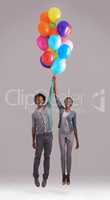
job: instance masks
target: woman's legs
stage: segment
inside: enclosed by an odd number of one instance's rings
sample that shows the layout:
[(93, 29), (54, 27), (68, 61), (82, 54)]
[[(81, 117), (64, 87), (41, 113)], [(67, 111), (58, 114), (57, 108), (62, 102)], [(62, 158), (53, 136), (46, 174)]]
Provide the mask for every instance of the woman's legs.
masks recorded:
[(66, 146), (66, 139), (64, 134), (60, 132), (59, 135), (59, 142), (60, 148), (61, 158), (61, 162), (62, 176), (62, 184), (64, 185), (66, 182), (66, 177), (65, 173), (66, 163), (65, 159), (66, 153), (65, 146), (66, 148), (65, 144)]
[(59, 132), (59, 142), (61, 157), (61, 163), (62, 175), (65, 174), (65, 154), (66, 156), (65, 147), (65, 138), (64, 134)]
[(68, 133), (67, 140), (67, 155), (66, 153), (67, 159), (66, 158), (67, 162), (67, 174), (70, 174), (71, 170), (72, 158), (71, 153), (72, 155), (73, 142), (74, 138), (74, 134), (72, 131), (69, 135)]
[[(66, 134), (66, 135), (60, 132), (59, 133), (59, 141), (61, 156), (61, 167), (62, 171), (63, 183), (65, 183), (66, 177), (67, 177), (67, 184), (70, 184), (70, 177), (71, 167), (72, 161), (72, 157), (71, 155), (73, 146), (74, 134), (73, 132), (71, 133)], [(67, 176), (65, 174), (67, 168)]]

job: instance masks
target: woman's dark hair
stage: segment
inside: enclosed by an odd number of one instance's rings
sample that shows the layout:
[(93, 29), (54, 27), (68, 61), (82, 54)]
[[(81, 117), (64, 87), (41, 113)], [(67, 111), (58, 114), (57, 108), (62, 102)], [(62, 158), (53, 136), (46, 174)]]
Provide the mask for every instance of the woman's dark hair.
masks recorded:
[(45, 104), (46, 99), (45, 95), (41, 94), (43, 93), (39, 93), (35, 95), (34, 98), (34, 102), (36, 105), (36, 101), (37, 97), (41, 96), (43, 99)]
[(73, 99), (70, 97), (66, 97), (64, 100), (64, 104), (66, 100), (70, 99), (73, 105)]

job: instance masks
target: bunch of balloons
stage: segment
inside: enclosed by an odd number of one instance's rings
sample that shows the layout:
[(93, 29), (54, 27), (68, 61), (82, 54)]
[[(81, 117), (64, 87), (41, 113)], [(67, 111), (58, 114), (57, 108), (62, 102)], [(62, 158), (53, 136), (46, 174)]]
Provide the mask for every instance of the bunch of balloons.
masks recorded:
[(47, 11), (43, 12), (40, 16), (40, 22), (38, 26), (38, 30), (40, 34), (40, 36), (36, 39), (36, 43), (37, 45), (43, 52), (40, 58), (40, 61), (43, 67), (52, 69), (51, 70), (53, 75), (57, 75), (63, 73), (66, 68), (66, 61), (69, 57), (71, 54), (72, 49), (73, 51), (73, 42), (67, 37), (71, 34), (72, 30), (72, 26), (67, 21), (63, 20), (58, 22), (58, 21), (61, 17), (61, 11), (60, 9), (56, 7), (52, 7)]

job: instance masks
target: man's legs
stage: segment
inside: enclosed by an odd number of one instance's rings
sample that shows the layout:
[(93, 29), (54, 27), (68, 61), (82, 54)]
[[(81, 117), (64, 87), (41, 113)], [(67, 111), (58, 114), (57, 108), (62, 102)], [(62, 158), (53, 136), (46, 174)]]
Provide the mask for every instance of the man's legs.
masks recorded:
[(52, 145), (53, 137), (52, 133), (47, 133), (49, 134), (44, 135), (44, 164), (43, 162), (44, 166), (44, 171), (43, 178), (46, 179), (47, 179), (49, 175), (50, 161), (50, 156), (52, 149)]
[(43, 135), (38, 134), (36, 137), (36, 147), (34, 159), (33, 171), (33, 175), (36, 180), (39, 176), (39, 172), (38, 171), (40, 163), (40, 161), (43, 149)]

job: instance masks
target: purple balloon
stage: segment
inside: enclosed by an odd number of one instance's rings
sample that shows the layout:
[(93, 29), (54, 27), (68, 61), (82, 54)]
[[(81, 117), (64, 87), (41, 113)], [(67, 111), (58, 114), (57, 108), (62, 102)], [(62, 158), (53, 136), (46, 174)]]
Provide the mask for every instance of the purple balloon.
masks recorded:
[(70, 26), (68, 22), (66, 21), (60, 21), (57, 26), (58, 32), (59, 33), (61, 37), (63, 37), (67, 35), (68, 35), (69, 26)]

